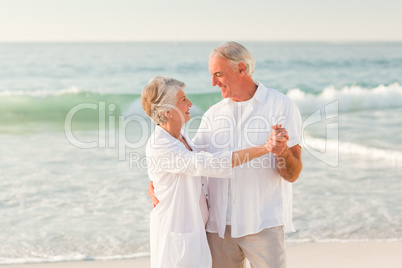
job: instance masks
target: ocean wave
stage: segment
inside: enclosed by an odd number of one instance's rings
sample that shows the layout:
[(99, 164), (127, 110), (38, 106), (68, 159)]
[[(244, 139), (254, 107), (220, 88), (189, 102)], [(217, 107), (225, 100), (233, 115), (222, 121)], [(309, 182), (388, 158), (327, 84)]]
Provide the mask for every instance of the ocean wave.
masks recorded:
[(127, 255), (101, 256), (95, 257), (79, 254), (71, 256), (67, 256), (59, 255), (51, 257), (45, 258), (0, 258), (0, 265), (4, 265), (27, 264), (49, 263), (64, 262), (87, 261), (103, 261), (118, 260), (133, 259), (145, 257), (149, 257), (151, 253), (143, 253), (138, 253)]
[[(83, 90), (76, 87), (71, 87), (66, 89), (55, 91), (44, 90), (38, 91), (0, 91), (0, 111), (2, 114), (1, 121), (14, 122), (18, 122), (26, 120), (37, 121), (47, 121), (62, 120), (71, 109), (77, 105), (81, 104), (90, 103), (99, 105), (102, 101), (108, 105), (113, 104), (115, 108), (112, 114), (116, 116), (122, 115), (126, 116), (134, 114), (145, 116), (140, 103), (140, 95), (131, 93), (114, 93), (102, 92), (95, 90)], [(328, 104), (338, 100), (339, 102), (339, 112), (345, 112), (363, 110), (382, 109), (402, 107), (402, 86), (396, 83), (387, 86), (383, 85), (370, 89), (357, 86), (350, 86), (339, 89), (332, 87), (328, 87), (318, 94), (309, 93), (300, 89), (293, 89), (288, 91), (287, 95), (296, 102), (302, 114), (308, 114), (324, 107)], [(194, 103), (191, 109), (192, 115), (201, 115), (211, 106), (221, 100), (221, 96), (220, 92), (208, 92), (198, 93), (188, 92), (188, 97)], [(92, 111), (87, 109), (87, 111), (80, 112), (86, 116), (77, 117), (77, 120), (92, 121), (96, 121), (98, 117), (97, 111)]]
[(332, 86), (326, 88), (320, 93), (316, 95), (316, 94), (306, 92), (300, 89), (292, 89), (287, 92), (287, 96), (294, 100), (302, 113), (310, 113), (335, 101), (339, 101), (339, 111), (344, 112), (375, 109), (384, 109), (389, 108), (402, 107), (402, 86), (397, 83), (394, 83), (387, 86), (385, 85), (380, 85), (374, 88), (366, 88), (359, 86), (346, 86), (341, 89), (337, 89)]
[(13, 96), (25, 96), (40, 97), (55, 96), (59, 96), (67, 94), (91, 93), (101, 93), (98, 91), (84, 91), (76, 87), (70, 87), (70, 88), (59, 90), (58, 91), (44, 90), (23, 91), (22, 90), (14, 91), (6, 90), (4, 91), (0, 91), (0, 97)]
[(400, 242), (402, 241), (402, 239), (397, 238), (387, 239), (368, 239), (370, 238), (364, 239), (328, 239), (330, 238), (315, 239), (311, 238), (311, 239), (306, 238), (304, 239), (300, 239), (288, 238), (287, 240), (286, 238), (286, 243), (291, 244), (295, 244), (316, 243), (356, 243), (375, 242), (379, 243), (383, 242), (387, 243)]
[[(57, 122), (62, 123), (69, 112), (78, 105), (91, 107), (94, 103), (98, 107), (106, 107), (104, 113), (111, 115), (120, 115), (121, 111), (126, 109), (130, 102), (139, 97), (138, 95), (118, 94), (109, 94), (83, 90), (76, 87), (72, 87), (67, 89), (56, 91), (4, 91), (0, 92), (0, 111), (2, 115), (0, 119), (1, 123), (18, 124), (25, 122)], [(88, 109), (82, 108), (74, 117), (74, 121), (97, 122), (99, 117), (100, 109)]]
[(376, 148), (374, 147), (369, 147), (351, 142), (346, 142), (335, 140), (327, 140), (320, 138), (316, 138), (308, 136), (303, 138), (303, 147), (307, 150), (312, 149), (321, 152), (332, 152), (337, 151), (341, 155), (357, 155), (367, 159), (386, 160), (395, 161), (395, 163), (398, 161), (402, 161), (402, 152), (394, 150)]
[[(0, 111), (2, 115), (0, 121), (4, 123), (19, 123), (27, 121), (56, 122), (63, 122), (67, 114), (77, 105), (94, 104), (99, 108), (102, 102), (106, 109), (107, 115), (122, 116), (139, 115), (147, 117), (142, 109), (139, 94), (127, 93), (115, 93), (101, 92), (94, 90), (83, 90), (76, 87), (71, 87), (66, 89), (55, 91), (44, 90), (36, 91), (0, 91)], [(192, 93), (188, 94), (195, 103), (191, 109), (192, 115), (198, 115), (202, 114), (212, 105), (220, 100), (220, 93), (208, 93), (196, 94)], [(89, 109), (81, 109), (74, 118), (75, 121), (93, 122), (97, 123), (99, 116), (99, 110)], [(109, 104), (114, 107), (109, 109)]]

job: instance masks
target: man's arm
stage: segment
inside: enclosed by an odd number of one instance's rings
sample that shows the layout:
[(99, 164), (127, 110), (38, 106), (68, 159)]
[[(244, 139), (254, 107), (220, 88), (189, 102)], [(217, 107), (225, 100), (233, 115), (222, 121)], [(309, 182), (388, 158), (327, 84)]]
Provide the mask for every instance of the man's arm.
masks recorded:
[(269, 150), (275, 155), (278, 162), (278, 171), (281, 176), (286, 180), (292, 183), (296, 181), (298, 178), (302, 169), (301, 152), (301, 148), (298, 144), (290, 148), (286, 146), (289, 139), (287, 131), (280, 125), (276, 126), (272, 126), (273, 131), (271, 133), (268, 143)]
[(276, 155), (276, 158), (278, 162), (278, 170), (280, 175), (286, 180), (292, 183), (296, 181), (297, 180), (302, 169), (301, 152), (301, 147), (298, 145), (296, 145), (290, 148), (286, 146), (281, 155)]

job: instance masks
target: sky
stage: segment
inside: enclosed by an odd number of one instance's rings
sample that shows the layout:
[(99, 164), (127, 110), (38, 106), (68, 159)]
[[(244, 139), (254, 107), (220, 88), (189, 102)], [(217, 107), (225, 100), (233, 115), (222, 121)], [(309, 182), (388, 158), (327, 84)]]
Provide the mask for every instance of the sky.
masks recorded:
[(18, 0), (0, 0), (0, 42), (65, 42), (128, 41), (224, 41), (228, 40), (247, 41), (389, 41), (402, 41), (402, 0), (339, 0), (335, 1), (315, 0), (204, 0), (200, 1), (180, 0)]

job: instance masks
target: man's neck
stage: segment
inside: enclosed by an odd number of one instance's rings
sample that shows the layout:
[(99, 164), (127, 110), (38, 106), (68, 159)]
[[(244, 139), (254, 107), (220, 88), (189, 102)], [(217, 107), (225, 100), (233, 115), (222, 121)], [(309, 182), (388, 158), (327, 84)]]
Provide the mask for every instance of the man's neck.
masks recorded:
[(257, 90), (258, 86), (251, 78), (249, 81), (240, 87), (243, 89), (239, 95), (237, 96), (233, 96), (232, 99), (235, 102), (242, 102), (250, 100), (254, 95)]

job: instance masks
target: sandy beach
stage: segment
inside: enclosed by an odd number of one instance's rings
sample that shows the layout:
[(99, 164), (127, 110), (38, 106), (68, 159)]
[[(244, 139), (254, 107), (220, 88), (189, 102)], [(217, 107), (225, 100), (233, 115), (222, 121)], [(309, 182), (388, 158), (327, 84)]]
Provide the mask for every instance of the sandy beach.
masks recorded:
[[(288, 246), (288, 267), (291, 268), (340, 268), (397, 268), (402, 267), (402, 242), (367, 242), (339, 243), (307, 243)], [(149, 258), (140, 258), (136, 259), (126, 260), (102, 261), (68, 262), (53, 263), (35, 264), (0, 265), (3, 268), (84, 268), (130, 268), (134, 267), (139, 268), (146, 268), (150, 267), (150, 263)]]

